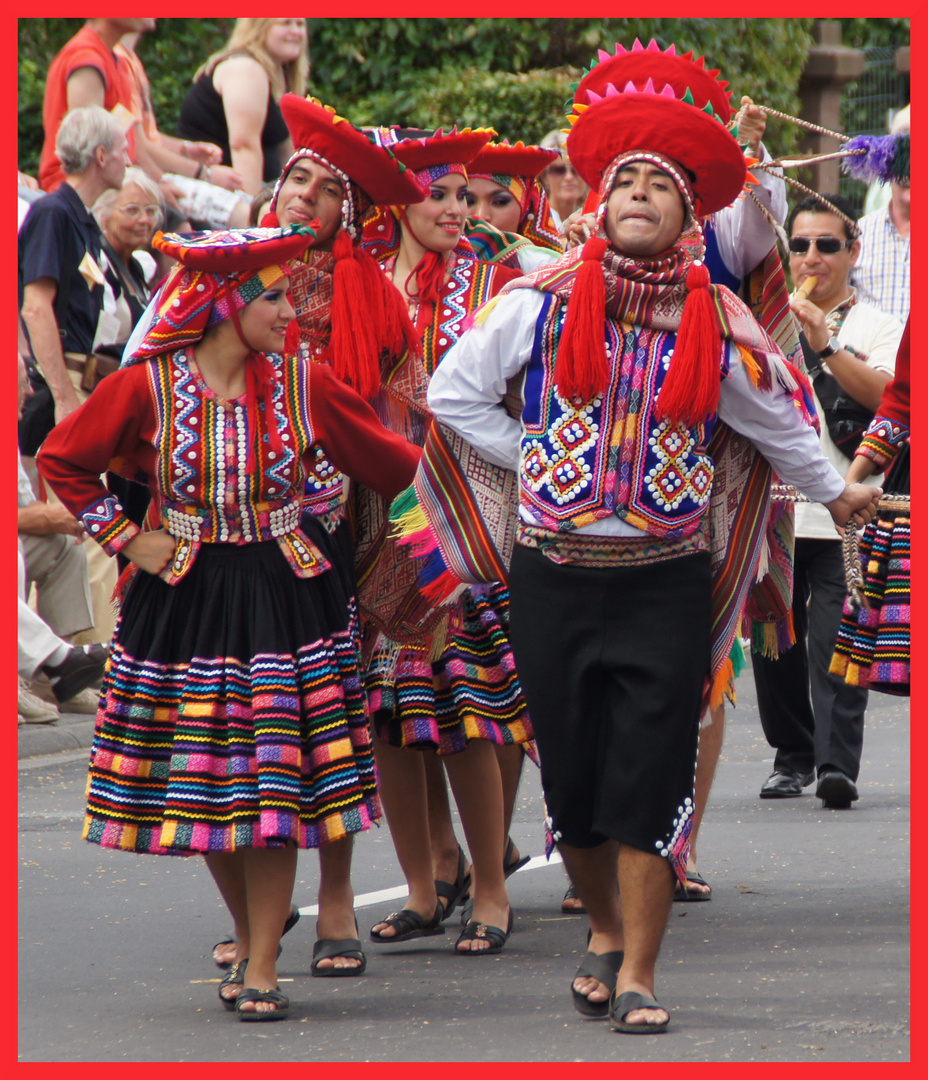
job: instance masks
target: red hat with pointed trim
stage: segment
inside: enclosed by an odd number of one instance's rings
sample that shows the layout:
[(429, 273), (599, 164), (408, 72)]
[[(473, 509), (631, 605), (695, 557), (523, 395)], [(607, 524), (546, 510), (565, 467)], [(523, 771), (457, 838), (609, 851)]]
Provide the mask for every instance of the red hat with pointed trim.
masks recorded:
[[(599, 190), (607, 166), (619, 155), (638, 150), (656, 152), (677, 161), (692, 174), (697, 215), (708, 215), (730, 204), (738, 195), (748, 178), (744, 154), (722, 118), (732, 116), (726, 95), (714, 75), (688, 57), (637, 44), (634, 50), (603, 59), (580, 83), (568, 120), (572, 126), (567, 141), (567, 152), (575, 168), (590, 187)], [(720, 95), (725, 98), (721, 116), (717, 114), (713, 101), (723, 105)], [(697, 86), (698, 94), (690, 89), (690, 82)]]
[(616, 43), (614, 55), (600, 49), (597, 58), (575, 88), (574, 102), (587, 103), (586, 91), (592, 90), (602, 95), (610, 82), (619, 87), (630, 81), (642, 87), (649, 78), (658, 86), (670, 84), (681, 99), (702, 109), (709, 102), (715, 113), (726, 125), (731, 121), (732, 111), (730, 100), (729, 82), (719, 79), (720, 70), (706, 69), (704, 56), (693, 61), (693, 51), (679, 56), (673, 43), (663, 52), (653, 38), (646, 48), (637, 38), (630, 51)]
[(488, 143), (468, 164), (468, 176), (490, 176), (497, 175), (527, 177), (537, 177), (547, 166), (560, 157), (559, 151), (525, 144), (521, 141), (511, 145), (507, 142), (497, 143)]
[[(436, 178), (436, 171), (452, 166), (467, 166), (497, 133), (493, 128), (463, 129), (459, 132), (456, 126), (446, 134), (441, 127), (431, 134), (423, 130), (395, 127), (370, 129), (370, 136), (378, 145), (390, 148), (397, 159), (416, 173), (428, 173), (432, 179)], [(427, 177), (420, 177), (420, 185), (428, 187), (423, 182)]]
[(367, 137), (333, 109), (314, 98), (307, 99), (288, 93), (281, 98), (280, 106), (296, 151), (311, 150), (353, 181), (376, 205), (406, 204), (421, 201), (422, 195), (419, 185), (409, 173), (408, 166), (396, 158), (390, 148), (373, 144)]

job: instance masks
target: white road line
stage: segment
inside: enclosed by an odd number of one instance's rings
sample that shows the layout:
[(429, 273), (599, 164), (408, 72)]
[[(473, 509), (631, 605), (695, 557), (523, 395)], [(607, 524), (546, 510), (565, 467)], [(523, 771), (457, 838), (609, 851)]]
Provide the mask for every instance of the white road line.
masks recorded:
[[(354, 906), (355, 910), (389, 901), (404, 898), (409, 894), (406, 886), (399, 886), (359, 895), (355, 897)], [(522, 873), (530, 870), (553, 865), (562, 862), (560, 854), (554, 851), (549, 861), (544, 855), (532, 857), (529, 862), (516, 873)], [(314, 904), (299, 908), (301, 916), (318, 916), (318, 905)]]

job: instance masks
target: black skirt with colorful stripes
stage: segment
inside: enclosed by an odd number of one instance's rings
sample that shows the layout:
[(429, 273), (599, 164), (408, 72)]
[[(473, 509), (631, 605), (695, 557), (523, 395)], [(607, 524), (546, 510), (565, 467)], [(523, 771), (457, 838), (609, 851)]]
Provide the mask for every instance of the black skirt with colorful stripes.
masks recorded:
[(496, 584), (484, 588), (471, 586), (458, 602), (460, 610), (446, 648), (434, 663), (429, 656), (429, 646), (400, 646), (381, 639), (368, 666), (366, 682), (373, 725), (377, 737), (393, 746), (433, 750), (442, 756), (464, 751), (471, 739), (486, 739), (498, 745), (524, 744), (531, 753), (533, 732), (509, 641), (509, 596), (507, 587)]
[[(857, 609), (846, 599), (830, 671), (844, 678), (849, 684), (898, 696), (908, 696), (910, 692), (911, 554), (911, 529), (910, 510), (881, 510), (864, 530), (858, 543), (867, 606)], [(906, 443), (884, 479), (884, 489), (900, 496), (910, 493), (909, 447)]]
[(345, 525), (330, 537), (316, 521), (302, 525), (332, 562), (332, 569), (314, 578), (297, 578), (275, 542), (203, 545), (188, 574), (175, 587), (140, 571), (126, 593), (103, 688), (91, 756), (84, 838), (103, 846), (156, 854), (189, 854), (286, 845), (313, 847), (365, 829), (381, 816), (362, 680), (349, 539)]

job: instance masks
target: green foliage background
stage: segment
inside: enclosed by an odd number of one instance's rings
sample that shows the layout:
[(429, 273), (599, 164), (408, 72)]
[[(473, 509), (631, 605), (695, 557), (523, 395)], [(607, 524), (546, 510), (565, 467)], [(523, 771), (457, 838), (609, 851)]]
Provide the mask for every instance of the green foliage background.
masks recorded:
[[(506, 138), (536, 141), (563, 122), (564, 105), (581, 75), (602, 47), (611, 52), (617, 40), (628, 46), (637, 37), (694, 51), (730, 80), (736, 104), (742, 94), (794, 116), (799, 106), (796, 89), (811, 41), (811, 19), (310, 19), (311, 91), (357, 124), (420, 126), (490, 125)], [(138, 50), (148, 72), (159, 127), (171, 133), (195, 69), (227, 39), (234, 19), (170, 19), (159, 20), (158, 29), (142, 38)], [(45, 73), (54, 54), (82, 25), (83, 19), (19, 19), (19, 166), (34, 175), (43, 138), (41, 119)], [(845, 45), (900, 45), (909, 41), (909, 19), (843, 19)], [(795, 148), (799, 133), (793, 125), (771, 120), (767, 142), (781, 152)]]

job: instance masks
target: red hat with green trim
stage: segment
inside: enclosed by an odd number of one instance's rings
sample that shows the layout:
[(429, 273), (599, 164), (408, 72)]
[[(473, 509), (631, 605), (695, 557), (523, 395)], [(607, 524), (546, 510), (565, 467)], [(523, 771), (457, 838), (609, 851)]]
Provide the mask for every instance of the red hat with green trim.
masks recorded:
[(692, 53), (679, 57), (672, 45), (664, 52), (653, 41), (646, 49), (636, 40), (632, 50), (607, 54), (580, 80), (568, 119), (571, 127), (567, 140), (567, 152), (575, 168), (591, 189), (598, 190), (609, 164), (619, 156), (635, 151), (656, 152), (681, 164), (691, 175), (697, 215), (708, 215), (730, 204), (738, 195), (748, 178), (745, 156), (727, 126), (732, 114), (727, 91), (717, 79), (718, 72), (705, 70), (703, 59), (693, 62)]
[(488, 143), (468, 164), (467, 172), (469, 176), (490, 176), (497, 175), (536, 178), (547, 166), (560, 157), (558, 150), (529, 145), (520, 141), (511, 145), (507, 142), (497, 143)]
[(359, 187), (376, 206), (413, 203), (422, 200), (421, 190), (405, 164), (394, 155), (391, 148), (375, 144), (331, 107), (314, 98), (306, 99), (294, 94), (284, 94), (280, 102), (281, 111), (288, 127), (296, 153), (284, 170), (285, 175), (294, 161), (308, 150), (331, 165), (336, 173), (342, 173)]

